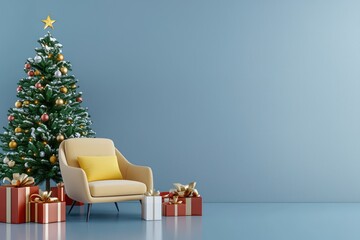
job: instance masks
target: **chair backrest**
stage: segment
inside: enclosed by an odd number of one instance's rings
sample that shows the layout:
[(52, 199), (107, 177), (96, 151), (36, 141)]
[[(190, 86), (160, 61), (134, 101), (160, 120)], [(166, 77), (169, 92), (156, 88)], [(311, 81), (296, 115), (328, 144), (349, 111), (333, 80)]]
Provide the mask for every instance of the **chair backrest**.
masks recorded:
[(72, 138), (64, 141), (64, 149), (67, 162), (69, 166), (75, 167), (79, 167), (77, 159), (78, 156), (105, 156), (116, 155), (115, 150), (114, 144), (112, 140), (103, 138)]

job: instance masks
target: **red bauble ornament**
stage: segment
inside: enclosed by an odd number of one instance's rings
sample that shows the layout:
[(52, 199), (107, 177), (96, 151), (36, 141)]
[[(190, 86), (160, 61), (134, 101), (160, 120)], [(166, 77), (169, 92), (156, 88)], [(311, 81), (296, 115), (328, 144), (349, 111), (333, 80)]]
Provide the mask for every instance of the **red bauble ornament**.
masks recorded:
[(37, 82), (35, 85), (36, 88), (38, 89), (42, 88), (42, 86), (40, 82)]
[(28, 72), (28, 76), (32, 77), (33, 75), (34, 77), (34, 70), (33, 72), (32, 70)]
[(76, 100), (76, 101), (81, 103), (83, 101), (82, 97), (78, 97)]
[(9, 115), (8, 117), (8, 121), (13, 121), (15, 119), (13, 115)]
[(43, 115), (42, 113), (41, 120), (41, 121), (46, 122), (49, 120), (49, 115), (45, 113)]
[(22, 87), (20, 86), (17, 87), (17, 92), (18, 92), (22, 91)]
[(26, 69), (30, 69), (31, 67), (32, 66), (28, 63), (26, 63), (25, 66)]

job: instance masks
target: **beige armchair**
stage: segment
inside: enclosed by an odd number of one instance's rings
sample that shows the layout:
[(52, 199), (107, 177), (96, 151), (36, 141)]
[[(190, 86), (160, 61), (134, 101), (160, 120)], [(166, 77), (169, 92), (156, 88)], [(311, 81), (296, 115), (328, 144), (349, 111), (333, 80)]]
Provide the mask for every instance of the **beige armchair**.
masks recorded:
[[(114, 202), (118, 211), (117, 201), (141, 200), (145, 192), (153, 188), (153, 177), (151, 168), (142, 166), (133, 165), (115, 148), (112, 140), (101, 138), (72, 138), (62, 142), (59, 147), (59, 164), (67, 195), (74, 200), (74, 201), (69, 211), (69, 215), (76, 202), (83, 202), (88, 204), (86, 220), (89, 220), (92, 203), (109, 202)], [(79, 166), (77, 159), (78, 156), (108, 156), (110, 155), (116, 155), (121, 173), (124, 179), (122, 180), (108, 180), (88, 182), (85, 172)]]

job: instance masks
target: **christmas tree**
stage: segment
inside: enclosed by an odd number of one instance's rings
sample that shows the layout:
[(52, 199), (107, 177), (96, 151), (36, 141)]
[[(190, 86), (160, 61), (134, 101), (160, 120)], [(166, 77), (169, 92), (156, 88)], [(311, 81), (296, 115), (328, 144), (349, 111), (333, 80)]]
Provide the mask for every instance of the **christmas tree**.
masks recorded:
[[(12, 173), (26, 173), (35, 178), (36, 185), (46, 180), (46, 188), (49, 189), (51, 179), (59, 183), (62, 179), (57, 158), (59, 144), (65, 139), (70, 138), (87, 137), (91, 137), (95, 134), (90, 127), (91, 123), (90, 117), (87, 112), (87, 108), (81, 107), (82, 97), (82, 93), (77, 91), (77, 79), (68, 73), (72, 70), (70, 62), (66, 61), (62, 52), (62, 46), (49, 32), (43, 37), (38, 40), (41, 47), (35, 49), (36, 53), (35, 58), (30, 58), (26, 61), (24, 69), (27, 76), (19, 80), (17, 90), (17, 95), (18, 99), (15, 104), (15, 108), (10, 108), (8, 112), (8, 126), (4, 127), (5, 132), (0, 135), (1, 147), (4, 151), (0, 155), (4, 163), (0, 163), (0, 178), (7, 177), (12, 177)], [(49, 17), (42, 21), (46, 24), (44, 30), (48, 27), (52, 27), (53, 20)]]

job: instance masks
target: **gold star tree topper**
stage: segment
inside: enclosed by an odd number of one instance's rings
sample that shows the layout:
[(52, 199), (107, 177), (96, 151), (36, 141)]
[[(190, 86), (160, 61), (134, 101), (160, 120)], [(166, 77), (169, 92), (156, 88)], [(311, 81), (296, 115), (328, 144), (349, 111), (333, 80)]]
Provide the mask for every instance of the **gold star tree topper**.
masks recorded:
[(48, 15), (46, 19), (41, 21), (44, 23), (45, 23), (44, 29), (48, 28), (49, 27), (53, 29), (54, 29), (53, 24), (54, 22), (55, 24), (56, 20), (52, 20), (49, 15)]

